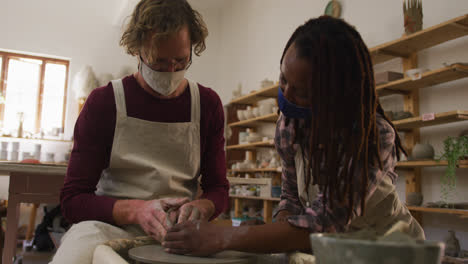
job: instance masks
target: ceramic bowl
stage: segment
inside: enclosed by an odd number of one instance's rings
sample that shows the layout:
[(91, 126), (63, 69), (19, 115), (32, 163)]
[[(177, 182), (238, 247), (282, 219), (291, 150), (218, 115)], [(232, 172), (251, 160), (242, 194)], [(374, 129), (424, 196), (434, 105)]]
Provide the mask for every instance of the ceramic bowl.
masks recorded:
[(272, 112), (274, 113), (278, 113), (279, 107), (278, 106), (274, 106), (273, 108), (272, 106)]
[(239, 137), (238, 135), (239, 143), (239, 144), (243, 144), (241, 143), (246, 142), (248, 134), (247, 132), (242, 131), (240, 132), (239, 133)]
[(416, 69), (412, 69), (408, 70), (405, 72), (407, 76), (411, 78), (412, 80), (416, 80), (421, 79), (422, 75), (422, 74), (424, 71), (425, 70), (418, 68), (414, 68)]
[(260, 112), (258, 107), (254, 107), (253, 109), (252, 107), (252, 112), (254, 116), (255, 117), (259, 117), (260, 116)]
[(414, 160), (420, 160), (429, 159), (433, 159), (434, 157), (435, 152), (433, 147), (429, 144), (416, 144), (413, 149), (412, 151), (411, 158)]
[(254, 118), (254, 115), (252, 109), (246, 109), (248, 110), (244, 110), (244, 113), (245, 119), (250, 119)]
[(259, 110), (260, 116), (263, 116), (271, 114), (272, 108), (272, 107), (273, 106), (265, 104), (267, 105), (261, 105), (259, 106)]
[(245, 120), (244, 111), (245, 110), (237, 110), (237, 116), (240, 121)]
[(340, 238), (332, 234), (311, 234), (310, 238), (312, 249), (316, 258), (317, 264), (340, 264), (344, 263), (351, 264), (373, 264), (377, 263), (398, 264), (402, 263), (423, 264), (440, 264), (443, 255), (444, 247), (443, 243), (434, 241), (404, 242), (364, 240), (344, 238)]
[(395, 121), (404, 119), (413, 117), (413, 114), (411, 112), (405, 111), (399, 111), (397, 112), (393, 112), (393, 120)]
[(274, 82), (270, 80), (266, 79), (264, 79), (261, 83), (261, 87), (264, 88), (269, 87), (274, 85)]
[(262, 137), (259, 135), (249, 135), (248, 137), (247, 135), (247, 140), (249, 143), (258, 142), (262, 140)]
[(415, 192), (411, 192), (410, 194), (409, 192), (406, 198), (406, 204), (410, 206), (419, 206), (422, 204), (423, 200), (423, 195), (420, 193)]

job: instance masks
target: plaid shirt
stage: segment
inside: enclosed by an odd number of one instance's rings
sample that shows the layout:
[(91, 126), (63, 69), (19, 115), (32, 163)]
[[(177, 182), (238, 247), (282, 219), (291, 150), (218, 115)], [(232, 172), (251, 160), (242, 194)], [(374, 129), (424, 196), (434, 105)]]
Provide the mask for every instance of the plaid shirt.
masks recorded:
[[(347, 205), (335, 202), (333, 210), (328, 206), (323, 207), (323, 194), (320, 190), (314, 201), (311, 201), (310, 207), (304, 207), (299, 199), (295, 161), (295, 155), (299, 147), (298, 143), (293, 141), (296, 137), (295, 124), (293, 123), (297, 122), (297, 128), (304, 134), (297, 137), (299, 138), (309, 132), (304, 120), (296, 120), (285, 117), (281, 115), (277, 123), (275, 139), (276, 148), (281, 158), (282, 164), (282, 189), (281, 200), (275, 214), (275, 217), (281, 210), (286, 210), (293, 215), (288, 217), (288, 222), (294, 226), (307, 229), (312, 233), (319, 232), (325, 232), (329, 233), (338, 232), (345, 232), (353, 218), (360, 214), (360, 201), (355, 199), (355, 205), (350, 221), (346, 221), (347, 215)], [(380, 156), (382, 160), (383, 170), (378, 167), (369, 166), (369, 179), (366, 200), (372, 195), (385, 175), (391, 178), (394, 184), (398, 176), (394, 171), (397, 160), (395, 140), (395, 131), (391, 126), (379, 113), (376, 120), (379, 133), (380, 147)], [(358, 182), (359, 177), (355, 176)], [(359, 197), (357, 192), (355, 197)]]

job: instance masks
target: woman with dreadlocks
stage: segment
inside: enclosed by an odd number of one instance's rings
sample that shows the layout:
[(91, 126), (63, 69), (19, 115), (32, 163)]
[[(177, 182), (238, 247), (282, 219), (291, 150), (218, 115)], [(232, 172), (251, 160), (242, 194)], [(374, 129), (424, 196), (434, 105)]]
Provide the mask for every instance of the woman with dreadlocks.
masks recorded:
[(275, 146), (283, 162), (281, 202), (277, 211), (275, 223), (256, 226), (222, 227), (207, 223), (191, 222), (175, 226), (166, 236), (163, 245), (169, 253), (204, 255), (228, 249), (252, 252), (286, 252), (296, 250), (310, 250), (309, 234), (320, 232), (349, 232), (372, 228), (379, 235), (385, 234), (396, 222), (402, 221), (408, 224), (408, 234), (415, 238), (424, 239), (423, 230), (400, 201), (393, 185), (398, 177), (394, 170), (400, 151), (404, 152), (394, 126), (385, 116), (376, 94), (373, 70), (369, 52), (358, 32), (344, 21), (327, 16), (307, 21), (294, 32), (287, 44), (281, 60), (281, 70), (278, 100), (281, 113), (276, 127)]

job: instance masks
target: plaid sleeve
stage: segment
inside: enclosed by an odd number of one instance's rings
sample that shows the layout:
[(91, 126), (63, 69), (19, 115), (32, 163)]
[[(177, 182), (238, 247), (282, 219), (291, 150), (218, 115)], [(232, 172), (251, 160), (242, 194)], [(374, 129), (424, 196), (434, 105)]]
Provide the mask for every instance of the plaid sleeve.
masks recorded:
[[(307, 229), (311, 232), (325, 232), (330, 233), (341, 232), (345, 232), (351, 221), (355, 217), (360, 214), (361, 211), (359, 198), (356, 201), (350, 221), (346, 221), (347, 215), (347, 208), (346, 204), (339, 204), (336, 202), (333, 210), (327, 205), (323, 206), (323, 193), (319, 193), (317, 197), (312, 203), (310, 208), (306, 208), (303, 214), (288, 217), (288, 222), (294, 226)], [(369, 168), (369, 181), (368, 192), (366, 196), (366, 200), (373, 194), (382, 180), (386, 176), (391, 177), (394, 182), (398, 176), (394, 171), (396, 163), (395, 132), (388, 122), (386, 122), (383, 118), (379, 117), (377, 123), (379, 129), (380, 149), (380, 155), (383, 166), (382, 170), (378, 167), (373, 167)]]
[(299, 200), (297, 185), (297, 178), (295, 164), (295, 154), (298, 148), (298, 146), (293, 143), (295, 135), (295, 131), (293, 122), (287, 122), (285, 116), (281, 115), (279, 116), (275, 133), (275, 146), (278, 153), (281, 158), (282, 170), (282, 185), (281, 200), (274, 214), (274, 218), (280, 211), (285, 210), (295, 215), (302, 213), (302, 205)]

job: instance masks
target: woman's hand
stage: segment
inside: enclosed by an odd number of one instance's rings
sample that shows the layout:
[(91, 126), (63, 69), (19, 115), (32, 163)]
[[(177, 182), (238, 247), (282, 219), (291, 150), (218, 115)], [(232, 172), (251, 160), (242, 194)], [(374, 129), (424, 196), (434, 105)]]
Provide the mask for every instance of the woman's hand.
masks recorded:
[(182, 223), (176, 225), (168, 231), (162, 244), (166, 252), (176, 254), (200, 256), (208, 256), (219, 252), (225, 250), (229, 241), (229, 227), (224, 227), (206, 222), (198, 221), (190, 221)]

